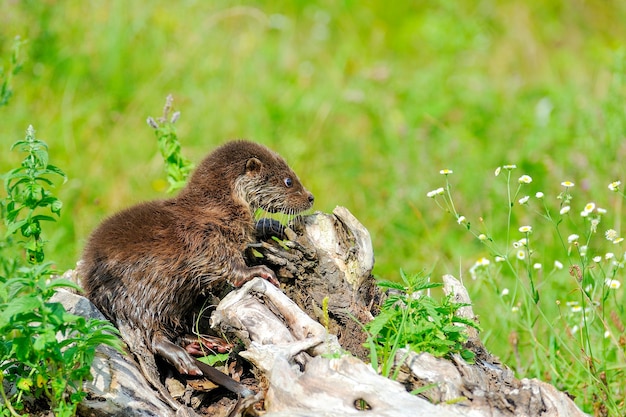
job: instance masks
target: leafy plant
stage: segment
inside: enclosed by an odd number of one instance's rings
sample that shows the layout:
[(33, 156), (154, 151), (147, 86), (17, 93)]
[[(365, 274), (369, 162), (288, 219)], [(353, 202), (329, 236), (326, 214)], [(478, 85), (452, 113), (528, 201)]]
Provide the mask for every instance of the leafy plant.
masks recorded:
[(451, 296), (446, 296), (439, 302), (426, 293), (431, 289), (439, 287), (443, 284), (430, 282), (427, 278), (420, 275), (407, 275), (401, 270), (401, 282), (379, 281), (378, 285), (384, 289), (390, 290), (391, 294), (385, 301), (378, 316), (365, 326), (369, 334), (367, 344), (370, 350), (371, 365), (380, 367), (380, 372), (387, 377), (396, 375), (390, 375), (398, 349), (406, 347), (416, 352), (427, 352), (441, 358), (458, 352), (465, 360), (472, 360), (475, 354), (462, 346), (467, 339), (466, 326), (480, 328), (475, 322), (455, 315), (457, 310), (467, 304), (451, 302)]
[[(25, 260), (19, 257), (5, 263), (0, 281), (0, 381), (9, 383), (0, 387), (0, 395), (5, 406), (0, 413), (4, 415), (18, 416), (32, 406), (32, 398), (45, 399), (56, 416), (70, 416), (75, 414), (77, 405), (86, 395), (81, 391), (83, 381), (88, 377), (96, 346), (102, 343), (119, 348), (119, 339), (114, 335), (116, 331), (107, 321), (90, 320), (68, 313), (60, 303), (49, 301), (59, 287), (80, 290), (77, 285), (67, 280), (52, 277), (55, 272), (51, 262), (44, 262), (44, 249), (45, 241), (42, 237), (42, 222), (55, 220), (54, 215), (59, 216), (63, 204), (47, 189), (53, 185), (51, 177), (57, 176), (66, 179), (63, 171), (48, 162), (47, 144), (35, 138), (35, 130), (30, 126), (27, 131), (25, 139), (17, 141), (11, 149), (17, 148), (27, 154), (20, 167), (13, 169), (5, 175), (4, 181), (7, 197), (1, 201), (2, 215), (6, 228), (5, 249), (17, 245), (25, 251)], [(13, 386), (15, 390), (5, 391), (5, 386)], [(19, 235), (22, 240), (14, 241), (14, 235)]]
[(163, 115), (156, 120), (148, 116), (147, 123), (154, 128), (157, 138), (160, 151), (165, 163), (167, 175), (167, 179), (170, 186), (167, 192), (170, 193), (184, 187), (188, 176), (194, 166), (191, 162), (182, 155), (180, 143), (178, 139), (175, 124), (180, 115), (180, 112), (174, 112), (171, 117), (169, 115), (172, 109), (173, 98), (171, 94), (166, 97), (166, 103), (163, 110)]
[(4, 184), (8, 195), (2, 205), (3, 209), (3, 215), (7, 229), (7, 235), (12, 235), (19, 230), (22, 236), (28, 240), (24, 244), (30, 264), (40, 264), (44, 258), (44, 242), (41, 236), (41, 222), (56, 220), (52, 216), (40, 213), (41, 209), (48, 207), (51, 213), (59, 216), (63, 204), (45, 187), (53, 184), (48, 176), (57, 175), (66, 180), (65, 174), (57, 167), (48, 163), (47, 144), (35, 138), (35, 132), (32, 126), (29, 126), (25, 139), (15, 142), (11, 149), (17, 149), (28, 154), (20, 166), (7, 173), (4, 179)]

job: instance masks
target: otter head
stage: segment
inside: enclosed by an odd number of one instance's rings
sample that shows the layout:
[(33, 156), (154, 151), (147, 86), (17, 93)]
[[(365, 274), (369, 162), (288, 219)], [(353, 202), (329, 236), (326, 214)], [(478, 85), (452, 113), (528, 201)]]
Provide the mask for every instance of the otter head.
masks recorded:
[(235, 182), (233, 192), (235, 198), (249, 206), (252, 212), (259, 208), (272, 213), (280, 212), (290, 214), (296, 214), (311, 208), (315, 197), (302, 185), (298, 177), (282, 158), (276, 153), (260, 145), (249, 142), (234, 142), (245, 148), (246, 152), (242, 153), (243, 159), (239, 161), (241, 171)]

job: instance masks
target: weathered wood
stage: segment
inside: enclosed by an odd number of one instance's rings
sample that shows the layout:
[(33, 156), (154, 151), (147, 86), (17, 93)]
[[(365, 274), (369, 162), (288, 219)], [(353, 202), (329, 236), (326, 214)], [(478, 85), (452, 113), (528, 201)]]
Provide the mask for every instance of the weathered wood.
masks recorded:
[[(367, 358), (367, 352), (362, 346), (365, 336), (355, 318), (364, 324), (374, 316), (383, 296), (379, 291), (371, 274), (374, 260), (369, 233), (345, 208), (336, 208), (332, 214), (317, 213), (306, 217), (285, 232), (290, 239), (279, 243), (269, 239), (254, 246), (255, 254), (276, 271), (281, 283), (280, 289), (261, 279), (255, 279), (222, 298), (210, 319), (211, 325), (231, 341), (240, 339), (245, 349), (237, 355), (252, 364), (258, 384), (256, 396), (238, 402), (232, 398), (221, 406), (205, 409), (205, 415), (247, 415), (246, 408), (262, 406), (267, 417), (297, 416), (361, 416), (369, 409), (368, 414), (385, 417), (413, 415), (484, 417), (532, 416), (557, 417), (583, 415), (569, 398), (549, 385), (536, 380), (516, 379), (511, 371), (485, 349), (477, 333), (470, 329), (468, 347), (476, 353), (476, 364), (468, 364), (456, 355), (450, 360), (433, 358), (430, 354), (399, 351), (396, 359), (399, 375), (398, 381), (392, 381), (376, 374), (371, 367), (358, 358)], [(151, 387), (131, 357), (120, 355), (110, 349), (101, 348), (92, 370), (95, 379), (84, 386), (90, 394), (81, 407), (81, 414), (99, 416), (141, 415), (148, 416), (192, 415), (196, 412), (189, 407), (171, 403)], [(445, 276), (444, 288), (458, 302), (470, 302), (466, 288), (451, 276)], [(189, 398), (190, 388), (173, 382), (169, 385), (177, 390), (177, 396)], [(464, 307), (458, 313), (467, 318), (474, 318), (472, 307)], [(420, 396), (411, 395), (408, 390), (423, 388)], [(326, 296), (329, 305), (325, 313), (323, 306)], [(72, 310), (81, 315), (80, 308)]]
[(278, 289), (261, 279), (255, 279), (226, 297), (212, 316), (213, 325), (218, 326), (224, 331), (236, 333), (246, 345), (247, 350), (239, 354), (251, 361), (263, 374), (269, 385), (265, 398), (266, 416), (297, 415), (329, 415), (355, 416), (364, 413), (358, 407), (369, 407), (380, 417), (405, 416), (408, 409), (416, 415), (447, 416), (455, 415), (444, 408), (439, 409), (424, 399), (410, 395), (401, 384), (377, 375), (372, 368), (353, 356), (343, 353), (335, 337), (326, 333), (324, 327), (304, 314), (293, 301)]
[[(313, 215), (304, 217), (292, 224), (293, 230), (289, 236), (293, 244), (287, 243), (288, 250), (272, 241), (266, 242), (258, 249), (265, 257), (265, 261), (276, 269), (282, 284), (281, 288), (305, 313), (321, 322), (328, 319), (328, 328), (331, 333), (336, 335), (342, 347), (361, 359), (368, 358), (368, 351), (363, 347), (366, 337), (359, 323), (368, 323), (377, 312), (381, 301), (381, 294), (371, 273), (374, 263), (374, 255), (369, 233), (345, 207), (336, 207), (331, 214), (317, 212)], [(326, 297), (328, 315), (324, 314), (322, 306)]]
[[(78, 411), (80, 415), (98, 417), (120, 417), (124, 416), (157, 417), (192, 416), (196, 415), (192, 410), (185, 407), (177, 407), (178, 411), (161, 396), (145, 378), (133, 356), (129, 354), (123, 354), (110, 347), (101, 345), (97, 348), (95, 357), (91, 367), (91, 375), (92, 379), (85, 382), (83, 388), (88, 394), (87, 398), (79, 405)], [(51, 302), (60, 302), (71, 313), (89, 318), (105, 320), (105, 318), (87, 298), (64, 290), (60, 290), (52, 297)]]

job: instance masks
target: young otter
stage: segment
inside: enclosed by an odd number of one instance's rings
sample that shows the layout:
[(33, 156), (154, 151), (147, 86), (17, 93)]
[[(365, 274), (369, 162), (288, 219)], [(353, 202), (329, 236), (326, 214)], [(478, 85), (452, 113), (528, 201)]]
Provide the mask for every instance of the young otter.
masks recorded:
[(234, 141), (221, 146), (203, 160), (184, 189), (173, 199), (143, 203), (125, 210), (104, 221), (91, 235), (84, 251), (80, 274), (88, 297), (112, 322), (138, 332), (151, 353), (161, 356), (183, 374), (202, 375), (197, 363), (182, 347), (171, 342), (178, 336), (191, 331), (191, 312), (199, 297), (214, 285), (225, 280), (237, 287), (254, 277), (261, 277), (277, 284), (274, 272), (266, 266), (247, 267), (243, 254), (247, 244), (253, 241), (255, 231), (253, 214), (258, 207), (270, 212), (294, 214), (311, 208), (314, 196), (303, 187), (296, 175), (279, 155), (265, 147), (248, 141)]

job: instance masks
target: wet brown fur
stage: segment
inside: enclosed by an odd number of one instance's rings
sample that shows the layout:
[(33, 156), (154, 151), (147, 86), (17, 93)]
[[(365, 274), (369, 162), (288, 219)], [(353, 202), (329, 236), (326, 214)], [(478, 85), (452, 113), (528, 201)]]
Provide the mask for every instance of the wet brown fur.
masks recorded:
[(216, 284), (226, 281), (239, 285), (255, 276), (274, 279), (273, 272), (264, 266), (248, 267), (243, 256), (244, 249), (254, 238), (254, 211), (260, 207), (272, 212), (297, 213), (311, 208), (313, 197), (301, 184), (297, 176), (280, 156), (263, 146), (248, 141), (234, 141), (221, 146), (203, 160), (184, 189), (175, 198), (143, 203), (125, 210), (107, 219), (93, 232), (84, 250), (80, 272), (87, 295), (102, 312), (116, 324), (140, 330), (146, 345), (152, 352), (161, 355), (183, 373), (200, 373), (177, 348), (172, 347), (171, 341), (181, 334), (191, 330), (189, 322), (192, 310), (198, 299)]

